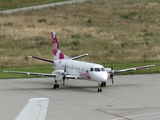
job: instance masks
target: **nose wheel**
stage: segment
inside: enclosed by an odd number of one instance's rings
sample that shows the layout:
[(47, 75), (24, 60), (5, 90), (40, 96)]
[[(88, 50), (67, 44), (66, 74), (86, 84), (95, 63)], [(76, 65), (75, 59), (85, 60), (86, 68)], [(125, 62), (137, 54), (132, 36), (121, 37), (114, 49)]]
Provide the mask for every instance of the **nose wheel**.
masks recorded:
[(98, 87), (97, 92), (102, 92), (102, 90), (103, 89), (99, 88)]
[(101, 85), (102, 84), (98, 84), (98, 87), (97, 92), (102, 92)]
[(102, 92), (102, 87), (106, 87), (106, 82), (100, 82), (102, 83), (98, 83), (98, 87), (97, 92)]

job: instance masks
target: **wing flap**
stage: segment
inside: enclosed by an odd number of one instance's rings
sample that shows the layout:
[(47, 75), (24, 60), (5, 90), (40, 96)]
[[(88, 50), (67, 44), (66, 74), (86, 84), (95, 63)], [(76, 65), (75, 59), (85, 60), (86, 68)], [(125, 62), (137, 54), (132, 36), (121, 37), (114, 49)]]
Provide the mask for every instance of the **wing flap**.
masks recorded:
[(3, 72), (12, 73), (23, 74), (30, 75), (34, 75), (45, 76), (52, 77), (56, 77), (56, 74), (51, 74), (41, 73), (37, 73), (27, 72), (13, 71), (5, 71)]

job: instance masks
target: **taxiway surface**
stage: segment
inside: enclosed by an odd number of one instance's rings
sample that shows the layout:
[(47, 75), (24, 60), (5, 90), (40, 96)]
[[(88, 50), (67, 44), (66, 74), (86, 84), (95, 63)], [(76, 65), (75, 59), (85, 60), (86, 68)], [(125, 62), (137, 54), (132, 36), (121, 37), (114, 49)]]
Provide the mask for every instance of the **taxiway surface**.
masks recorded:
[(46, 97), (50, 99), (49, 106), (47, 113), (46, 120), (159, 120), (160, 118), (160, 74), (154, 74), (148, 75), (120, 75), (114, 77), (115, 81), (115, 85), (111, 85), (111, 81), (107, 81), (107, 87), (104, 87), (102, 93), (97, 93), (97, 84), (93, 82), (75, 80), (71, 80), (67, 81), (65, 86), (60, 85), (60, 89), (55, 89), (57, 90), (52, 89), (53, 85), (53, 78), (45, 78), (11, 79), (0, 79), (0, 112), (1, 110), (0, 120), (13, 120), (17, 115), (29, 99), (32, 98)]

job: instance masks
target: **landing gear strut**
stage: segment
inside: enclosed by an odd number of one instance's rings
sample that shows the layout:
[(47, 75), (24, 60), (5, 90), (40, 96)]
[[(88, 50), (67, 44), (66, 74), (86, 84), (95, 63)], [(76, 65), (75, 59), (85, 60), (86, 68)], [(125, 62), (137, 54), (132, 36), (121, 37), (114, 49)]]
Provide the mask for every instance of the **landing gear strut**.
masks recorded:
[(98, 83), (98, 87), (97, 92), (102, 92), (102, 88), (100, 87), (106, 87), (106, 82), (100, 82), (102, 83)]
[(101, 85), (101, 87), (106, 87), (106, 82), (102, 82)]
[(58, 89), (59, 88), (59, 84), (57, 84), (57, 80), (55, 80), (55, 84), (53, 85), (53, 89)]

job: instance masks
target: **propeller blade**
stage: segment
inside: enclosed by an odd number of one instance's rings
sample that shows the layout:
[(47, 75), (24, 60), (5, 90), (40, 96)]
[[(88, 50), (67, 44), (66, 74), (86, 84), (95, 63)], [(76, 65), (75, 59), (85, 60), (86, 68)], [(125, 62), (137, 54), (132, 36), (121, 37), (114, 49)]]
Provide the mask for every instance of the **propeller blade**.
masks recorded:
[(63, 87), (65, 84), (65, 79), (66, 77), (65, 76), (67, 75), (66, 70), (66, 64), (65, 66), (63, 76)]
[(112, 84), (114, 84), (114, 81), (112, 76)]
[(113, 70), (113, 65), (111, 65), (111, 70)]
[(65, 77), (63, 77), (63, 87), (65, 84)]
[(65, 67), (64, 72), (66, 72), (66, 64)]
[(110, 77), (111, 81), (112, 79), (112, 84), (114, 84), (113, 76), (115, 75), (111, 74)]

